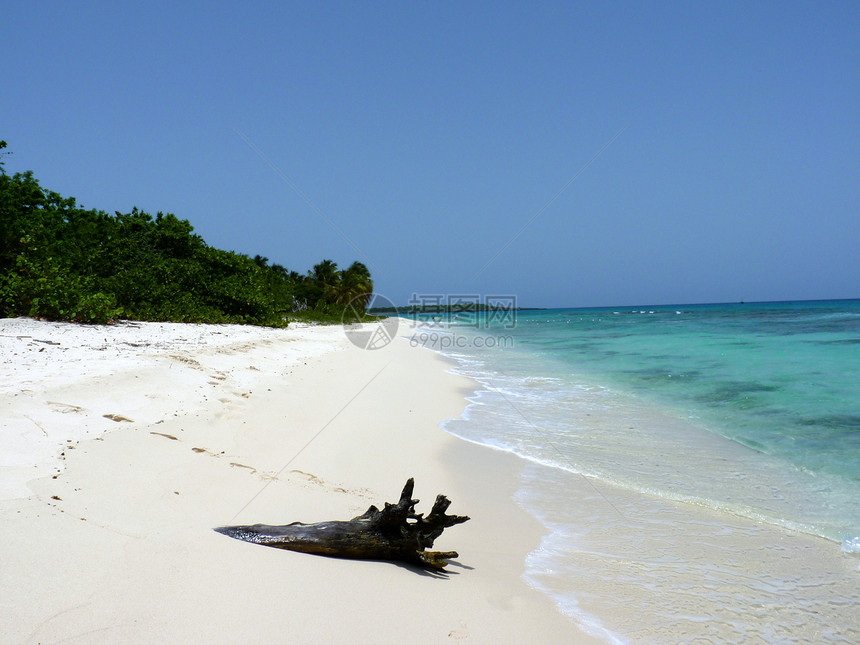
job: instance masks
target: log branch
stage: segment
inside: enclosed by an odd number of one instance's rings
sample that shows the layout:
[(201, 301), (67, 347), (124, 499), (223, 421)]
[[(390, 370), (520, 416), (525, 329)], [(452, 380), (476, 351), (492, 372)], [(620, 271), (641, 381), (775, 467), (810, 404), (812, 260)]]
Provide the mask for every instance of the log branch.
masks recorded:
[(469, 520), (468, 516), (447, 515), (446, 512), (451, 503), (444, 495), (438, 495), (428, 517), (415, 513), (415, 507), (419, 500), (412, 499), (414, 481), (411, 477), (404, 487), (399, 501), (395, 504), (385, 503), (382, 511), (373, 505), (362, 515), (347, 521), (334, 521), (306, 524), (298, 522), (276, 526), (262, 524), (218, 527), (215, 531), (236, 539), (272, 547), (308, 553), (344, 558), (400, 561), (436, 569), (444, 569), (448, 560), (458, 557), (457, 551), (428, 552), (444, 529)]

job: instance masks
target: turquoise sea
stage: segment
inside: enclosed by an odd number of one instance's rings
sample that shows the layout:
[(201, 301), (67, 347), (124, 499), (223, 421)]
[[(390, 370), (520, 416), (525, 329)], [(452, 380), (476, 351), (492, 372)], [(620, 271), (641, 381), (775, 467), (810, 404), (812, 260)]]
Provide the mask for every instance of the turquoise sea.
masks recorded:
[[(518, 311), (506, 316), (447, 315), (428, 320), (410, 331), (413, 343), (435, 348), (456, 361), (456, 370), (480, 384), (462, 418), (448, 421), (445, 429), (465, 439), (518, 454), (526, 460), (518, 501), (547, 526), (547, 536), (526, 563), (526, 580), (554, 597), (560, 608), (588, 630), (610, 642), (688, 642), (697, 638), (722, 642), (853, 642), (860, 632), (860, 300), (717, 304)], [(631, 616), (606, 618), (612, 608), (605, 595), (624, 599)]]

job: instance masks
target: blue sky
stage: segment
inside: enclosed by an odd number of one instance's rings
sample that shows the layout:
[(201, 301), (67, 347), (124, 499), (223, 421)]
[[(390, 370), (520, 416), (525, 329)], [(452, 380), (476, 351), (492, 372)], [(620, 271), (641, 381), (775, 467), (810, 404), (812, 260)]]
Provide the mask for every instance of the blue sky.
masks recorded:
[(387, 2), (109, 3), (25, 2), (4, 5), (0, 43), (0, 137), (9, 142), (8, 172), (32, 169), (43, 185), (94, 209), (174, 212), (214, 246), (259, 255), (303, 273), (324, 257), (346, 266), (357, 258), (370, 265), (378, 292), (402, 305), (414, 294), (515, 294), (521, 306), (588, 306), (860, 297), (860, 2), (683, 2), (627, 3)]

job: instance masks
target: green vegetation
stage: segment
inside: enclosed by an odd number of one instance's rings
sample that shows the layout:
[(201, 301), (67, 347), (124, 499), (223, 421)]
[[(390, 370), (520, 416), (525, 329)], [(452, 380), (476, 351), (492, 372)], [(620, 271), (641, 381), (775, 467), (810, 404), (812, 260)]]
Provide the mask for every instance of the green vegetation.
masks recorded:
[[(355, 309), (363, 309), (371, 298), (373, 282), (366, 266), (358, 261), (341, 271), (332, 260), (323, 260), (304, 276), (265, 259), (209, 247), (187, 220), (159, 212), (154, 217), (135, 208), (131, 213), (109, 215), (103, 211), (78, 208), (74, 198), (65, 198), (41, 187), (31, 171), (7, 175), (0, 155), (0, 317), (22, 316), (101, 324), (120, 318), (151, 321), (230, 323), (282, 326), (293, 320), (339, 322)], [(0, 150), (6, 147), (6, 141), (0, 141)], [(362, 307), (346, 307), (350, 302)]]

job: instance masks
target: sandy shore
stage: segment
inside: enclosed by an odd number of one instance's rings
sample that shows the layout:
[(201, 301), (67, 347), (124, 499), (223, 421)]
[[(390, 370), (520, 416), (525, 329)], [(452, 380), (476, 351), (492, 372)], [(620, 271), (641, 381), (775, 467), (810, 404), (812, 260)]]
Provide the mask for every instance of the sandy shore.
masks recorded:
[[(512, 500), (521, 463), (513, 456), (466, 443), (443, 432), (438, 423), (461, 414), (471, 382), (447, 372), (444, 360), (399, 338), (382, 350), (368, 351), (352, 346), (337, 326), (278, 330), (225, 326), (145, 324), (87, 327), (13, 319), (0, 321), (0, 416), (4, 425), (0, 437), (0, 538), (4, 557), (0, 573), (0, 633), (8, 643), (232, 642), (256, 640), (301, 643), (439, 643), (465, 640), (478, 643), (595, 642), (521, 579), (526, 555), (538, 545), (542, 528)], [(339, 560), (271, 549), (232, 540), (211, 530), (223, 524), (309, 522), (353, 517), (372, 505), (395, 500), (408, 476), (415, 477), (419, 512), (428, 510), (437, 492), (452, 499), (451, 513), (471, 515), (471, 521), (447, 530), (435, 547), (461, 553), (444, 577), (390, 563)]]

